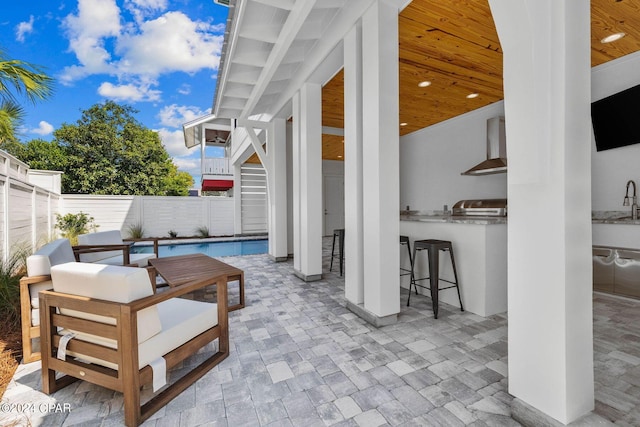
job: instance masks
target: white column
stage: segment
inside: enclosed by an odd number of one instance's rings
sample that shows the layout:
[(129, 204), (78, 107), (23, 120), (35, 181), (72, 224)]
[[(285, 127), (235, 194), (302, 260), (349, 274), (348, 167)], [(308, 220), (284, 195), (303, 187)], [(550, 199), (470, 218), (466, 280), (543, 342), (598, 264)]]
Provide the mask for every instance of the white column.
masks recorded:
[(306, 83), (293, 98), (293, 227), (294, 271), (297, 276), (307, 281), (320, 280), (322, 272), (322, 210), (321, 113), (321, 85)]
[(508, 240), (509, 392), (527, 405), (563, 423), (570, 423), (594, 408), (592, 301), (590, 157), (591, 147), (590, 112), (590, 2), (546, 0), (489, 0), (504, 53), (504, 79), (507, 146), (509, 161), (508, 197), (509, 205)]
[(362, 17), (363, 85), (363, 218), (364, 272), (364, 309), (381, 318), (390, 316), (395, 317), (400, 310), (399, 271), (399, 102), (398, 41), (398, 7), (389, 0), (377, 0)]
[(301, 168), (300, 161), (301, 141), (300, 128), (301, 111), (300, 100), (300, 92), (296, 92), (292, 100), (293, 132), (292, 139), (292, 189), (293, 207), (292, 211), (293, 219), (293, 256), (294, 272), (301, 271), (302, 248), (301, 223), (301, 219), (300, 212), (301, 208), (300, 191), (301, 186), (300, 179), (300, 172)]
[(241, 165), (239, 164), (233, 164), (234, 180), (233, 194), (234, 202), (234, 233), (237, 235), (242, 234), (242, 188)]
[(351, 304), (364, 304), (364, 260), (363, 231), (363, 178), (362, 174), (363, 166), (362, 87), (362, 29), (359, 22), (346, 36), (344, 40), (344, 120), (345, 184), (345, 256), (350, 266), (345, 269), (345, 297)]
[(267, 158), (270, 163), (268, 176), (269, 218), (269, 254), (271, 258), (277, 261), (286, 261), (288, 256), (287, 239), (287, 174), (286, 151), (286, 119), (272, 119), (272, 121), (267, 132)]
[[(297, 147), (298, 154), (299, 192), (298, 198), (299, 204), (299, 237), (300, 252), (293, 255), (300, 258), (299, 270), (294, 267), (297, 276), (307, 281), (320, 280), (322, 273), (322, 149), (321, 84), (305, 83), (300, 90), (299, 109), (299, 116), (294, 118), (294, 124), (298, 119), (299, 133)], [(297, 160), (294, 151), (294, 162)]]
[(202, 184), (204, 177), (205, 172), (206, 152), (206, 141), (204, 124), (200, 125), (199, 126), (201, 139), (200, 137), (200, 144), (201, 166), (201, 183), (199, 184)]

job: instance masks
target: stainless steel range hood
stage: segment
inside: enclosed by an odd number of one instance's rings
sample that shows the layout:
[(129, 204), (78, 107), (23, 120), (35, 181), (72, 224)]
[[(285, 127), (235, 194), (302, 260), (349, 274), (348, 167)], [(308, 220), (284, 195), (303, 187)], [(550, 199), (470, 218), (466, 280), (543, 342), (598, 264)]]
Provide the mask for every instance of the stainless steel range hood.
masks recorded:
[(487, 120), (487, 159), (463, 173), (460, 175), (469, 175), (473, 176), (503, 173), (507, 171), (505, 124), (504, 117), (495, 117)]

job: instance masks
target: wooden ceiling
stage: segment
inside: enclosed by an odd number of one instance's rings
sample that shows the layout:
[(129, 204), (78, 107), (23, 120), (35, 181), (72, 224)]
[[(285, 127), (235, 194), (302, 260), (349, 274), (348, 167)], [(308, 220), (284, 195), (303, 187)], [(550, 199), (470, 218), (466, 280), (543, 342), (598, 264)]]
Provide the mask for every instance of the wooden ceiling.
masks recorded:
[[(407, 123), (399, 128), (399, 134), (404, 135), (503, 99), (502, 78), (502, 51), (487, 0), (414, 0), (399, 14), (399, 78), (400, 112), (399, 123)], [(640, 50), (640, 0), (591, 0), (591, 25), (592, 67)], [(323, 126), (343, 128), (343, 95), (344, 77), (341, 71), (323, 87)], [(341, 160), (343, 155), (343, 138), (323, 134), (323, 159)], [(615, 32), (623, 32), (627, 35), (616, 42), (605, 44), (599, 40)], [(432, 82), (427, 88), (417, 86), (422, 81)], [(478, 93), (477, 97), (470, 99), (466, 97), (471, 93)]]

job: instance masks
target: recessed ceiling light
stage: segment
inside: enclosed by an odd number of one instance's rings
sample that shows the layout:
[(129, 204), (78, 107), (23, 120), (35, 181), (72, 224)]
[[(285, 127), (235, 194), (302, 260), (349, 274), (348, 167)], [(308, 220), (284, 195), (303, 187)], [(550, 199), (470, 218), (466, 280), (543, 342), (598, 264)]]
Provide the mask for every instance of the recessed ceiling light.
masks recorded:
[(431, 85), (431, 82), (429, 81), (423, 81), (417, 84), (419, 85), (417, 86), (422, 87), (427, 87)]
[(620, 32), (618, 33), (612, 34), (602, 39), (601, 40), (602, 43), (610, 43), (618, 40), (622, 38), (626, 35), (624, 32)]
[(400, 122), (400, 126), (405, 126), (408, 124), (406, 122), (402, 122), (401, 124)]
[(343, 156), (339, 155), (338, 154), (337, 158), (343, 158)]
[(477, 93), (471, 93), (467, 95), (466, 98), (471, 99), (478, 97), (480, 95)]

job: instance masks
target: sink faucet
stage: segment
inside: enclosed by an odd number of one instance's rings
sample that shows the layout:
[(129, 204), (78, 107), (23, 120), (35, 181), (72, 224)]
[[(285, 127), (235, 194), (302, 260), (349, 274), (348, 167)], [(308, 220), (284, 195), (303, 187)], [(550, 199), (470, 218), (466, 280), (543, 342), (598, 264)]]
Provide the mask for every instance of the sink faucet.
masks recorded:
[(632, 184), (633, 186), (632, 202), (631, 209), (632, 219), (634, 220), (638, 219), (638, 209), (636, 191), (636, 185), (633, 180), (629, 180), (626, 185), (626, 194), (623, 202), (623, 206), (629, 206), (629, 185)]

